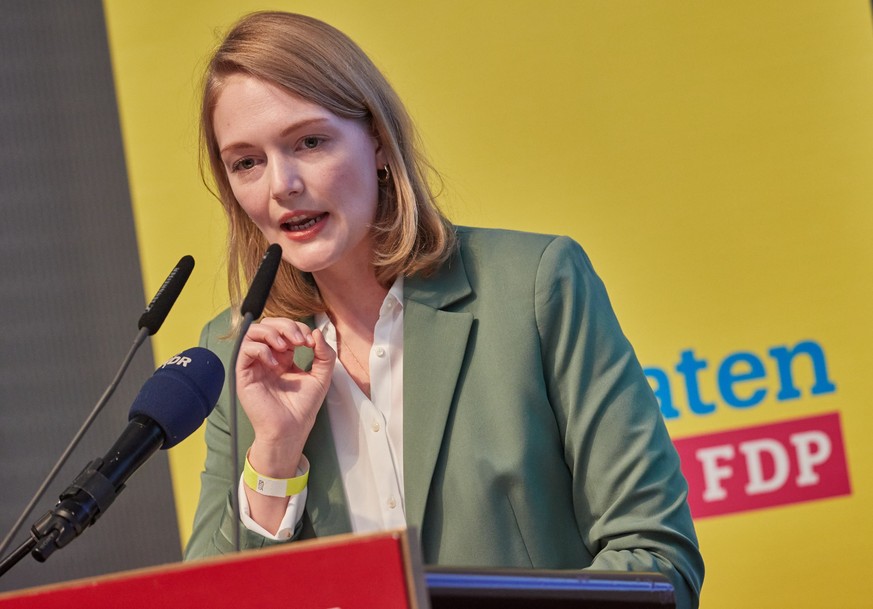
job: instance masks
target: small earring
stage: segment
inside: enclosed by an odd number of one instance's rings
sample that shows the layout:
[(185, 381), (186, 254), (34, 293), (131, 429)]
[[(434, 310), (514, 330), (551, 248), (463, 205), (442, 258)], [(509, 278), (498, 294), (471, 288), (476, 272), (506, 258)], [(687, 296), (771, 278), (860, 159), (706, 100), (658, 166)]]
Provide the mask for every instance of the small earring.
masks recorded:
[(380, 182), (385, 183), (389, 182), (390, 178), (390, 170), (389, 165), (385, 164), (382, 170), (377, 170), (377, 177)]

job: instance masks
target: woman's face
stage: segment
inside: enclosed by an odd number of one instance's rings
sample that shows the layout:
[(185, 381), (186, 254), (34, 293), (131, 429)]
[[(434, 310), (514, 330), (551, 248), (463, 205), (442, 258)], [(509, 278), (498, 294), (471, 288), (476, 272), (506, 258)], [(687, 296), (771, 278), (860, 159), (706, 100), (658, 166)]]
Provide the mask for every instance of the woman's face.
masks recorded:
[(362, 122), (339, 117), (324, 108), (268, 83), (246, 75), (235, 74), (227, 77), (216, 104), (213, 117), (215, 136), (227, 176), (237, 201), (268, 241), (282, 245), (284, 260), (300, 270), (317, 274), (326, 270), (357, 269), (371, 261), (370, 226), (374, 219), (378, 201), (377, 169), (384, 165), (378, 143)]

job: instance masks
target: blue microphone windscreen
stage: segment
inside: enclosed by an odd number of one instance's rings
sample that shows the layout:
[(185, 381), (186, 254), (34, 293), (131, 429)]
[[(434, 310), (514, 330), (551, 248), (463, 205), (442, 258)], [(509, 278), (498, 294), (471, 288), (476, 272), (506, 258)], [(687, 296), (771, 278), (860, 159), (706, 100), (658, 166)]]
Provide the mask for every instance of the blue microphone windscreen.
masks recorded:
[(151, 378), (147, 380), (131, 407), (129, 418), (139, 415), (144, 415), (155, 421), (163, 430), (165, 439), (162, 448), (166, 449), (176, 445), (196, 430), (215, 407), (224, 383), (225, 371), (221, 360), (207, 348), (193, 347), (175, 356), (159, 367)]

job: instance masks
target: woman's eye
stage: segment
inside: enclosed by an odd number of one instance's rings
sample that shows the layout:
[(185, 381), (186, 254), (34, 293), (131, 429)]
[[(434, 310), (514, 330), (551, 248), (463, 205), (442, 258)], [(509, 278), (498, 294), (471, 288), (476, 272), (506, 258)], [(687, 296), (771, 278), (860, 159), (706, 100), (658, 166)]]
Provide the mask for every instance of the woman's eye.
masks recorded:
[(256, 163), (254, 159), (249, 157), (247, 157), (239, 160), (232, 164), (232, 170), (235, 171), (244, 170), (242, 171), (248, 170), (254, 168)]
[(309, 136), (302, 139), (302, 146), (307, 149), (313, 149), (317, 147), (321, 144), (321, 139), (317, 137), (313, 136)]

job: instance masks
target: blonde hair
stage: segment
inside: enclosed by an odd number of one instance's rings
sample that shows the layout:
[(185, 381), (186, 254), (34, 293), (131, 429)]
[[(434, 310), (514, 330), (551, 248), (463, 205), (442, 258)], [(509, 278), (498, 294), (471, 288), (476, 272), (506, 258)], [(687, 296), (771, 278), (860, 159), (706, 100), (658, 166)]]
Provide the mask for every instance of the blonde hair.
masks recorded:
[[(279, 12), (255, 12), (244, 17), (233, 26), (211, 58), (205, 73), (201, 111), (201, 173), (212, 175), (218, 196), (228, 217), (228, 283), (232, 306), (236, 312), (244, 294), (241, 282), (250, 283), (269, 244), (236, 201), (221, 160), (214, 131), (213, 112), (227, 75), (245, 74), (276, 85), (343, 118), (363, 120), (380, 143), (391, 177), (379, 180), (379, 201), (371, 232), (374, 245), (373, 260), (377, 279), (386, 286), (398, 275), (431, 274), (452, 254), (456, 241), (453, 227), (437, 206), (427, 176), (436, 173), (423, 156), (413, 123), (396, 93), (364, 52), (346, 35), (324, 22), (303, 15)], [(265, 310), (266, 315), (299, 319), (326, 309), (312, 277), (283, 261)]]

